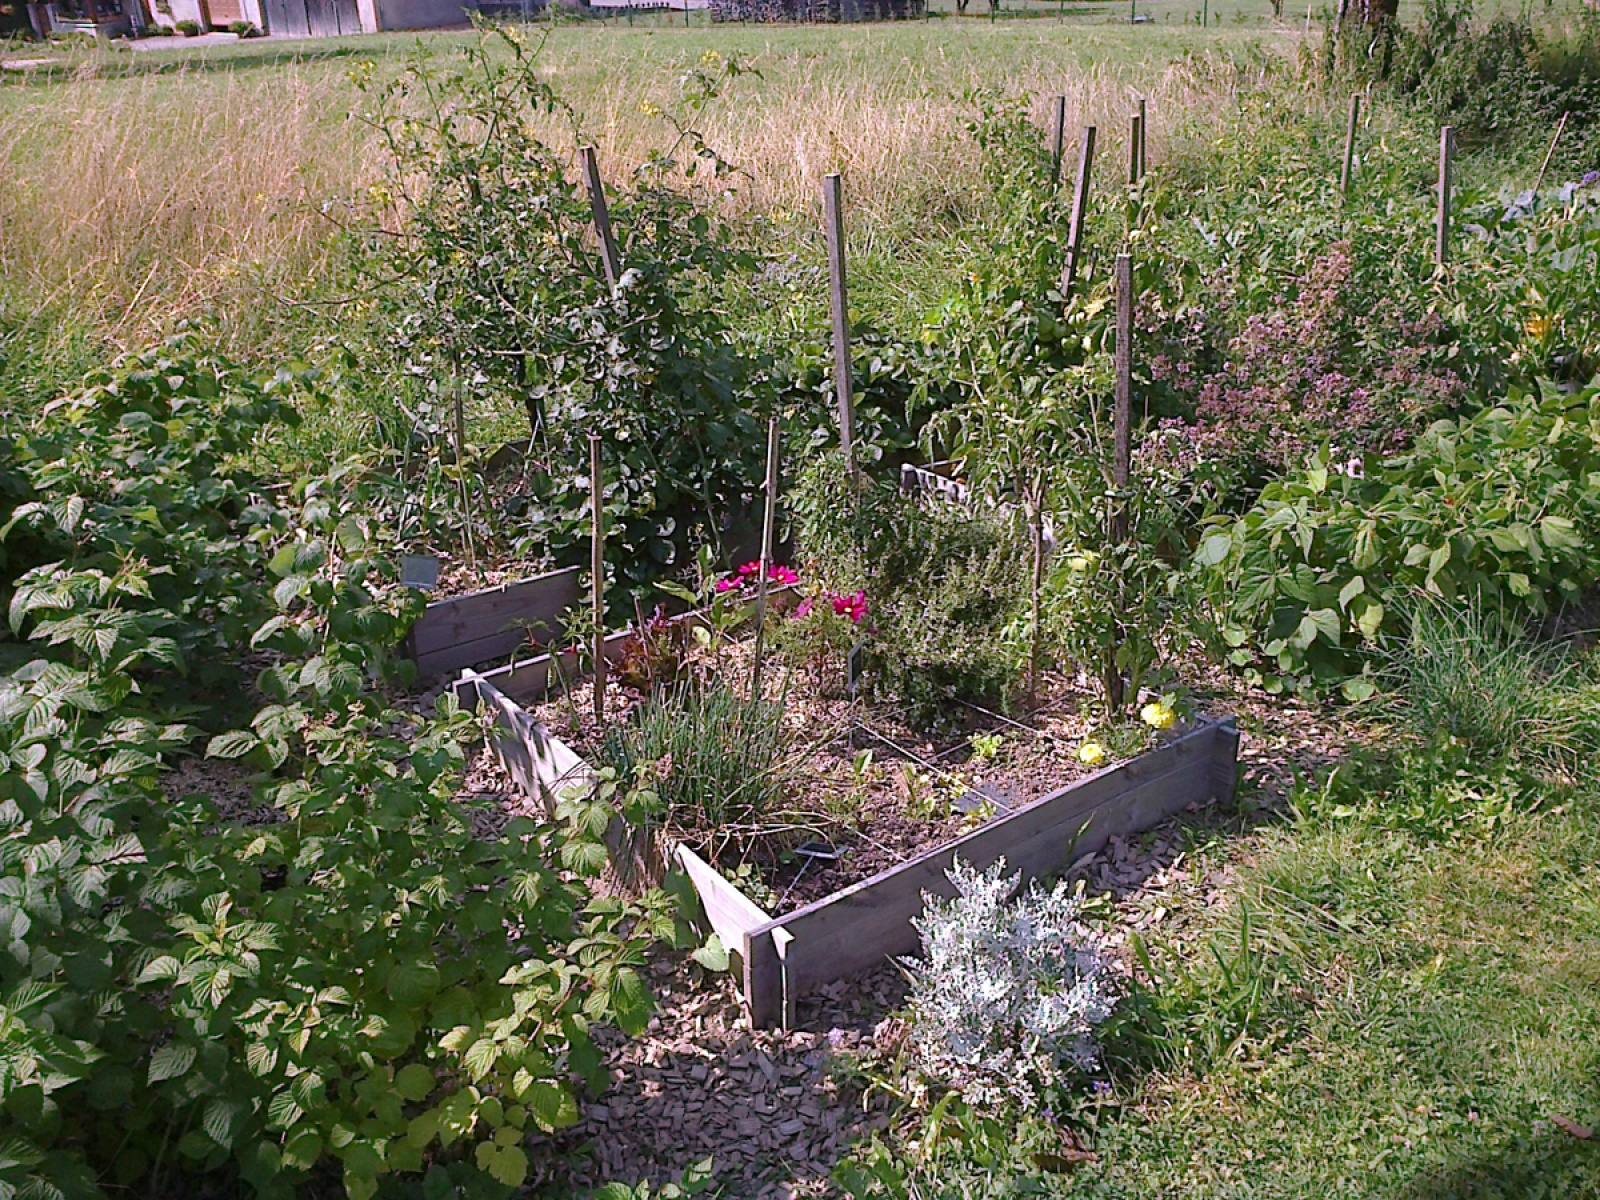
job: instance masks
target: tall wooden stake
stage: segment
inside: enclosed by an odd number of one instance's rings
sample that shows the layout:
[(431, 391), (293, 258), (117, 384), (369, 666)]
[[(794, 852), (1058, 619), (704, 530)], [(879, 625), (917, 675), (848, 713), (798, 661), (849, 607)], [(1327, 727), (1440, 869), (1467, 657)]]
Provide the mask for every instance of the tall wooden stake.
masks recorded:
[[(1115, 326), (1115, 393), (1113, 467), (1112, 471), (1113, 495), (1110, 523), (1110, 542), (1117, 553), (1129, 539), (1129, 518), (1128, 505), (1131, 450), (1132, 350), (1134, 297), (1131, 255), (1124, 253), (1117, 256), (1115, 268), (1116, 307)], [(1115, 659), (1119, 640), (1114, 638), (1105, 662), (1105, 683), (1108, 705), (1113, 713), (1120, 712), (1124, 702), (1124, 680)], [(1124, 607), (1120, 578), (1113, 610), (1120, 615)]]
[(1031, 637), (1029, 671), (1029, 697), (1034, 703), (1038, 700), (1042, 668), (1042, 642), (1041, 601), (1044, 572), (1043, 508), (1046, 491), (1041, 467), (1031, 482), (1031, 510), (1032, 571), (1030, 597), (1031, 619)]
[(834, 360), (834, 382), (839, 414), (840, 440), (852, 486), (858, 477), (855, 442), (855, 418), (850, 350), (846, 273), (846, 245), (842, 209), (842, 178), (836, 173), (827, 175), (823, 182), (827, 243), (830, 273)]
[(605, 527), (603, 485), (600, 450), (601, 438), (592, 432), (589, 436), (590, 447), (591, 505), (592, 515), (591, 554), (593, 625), (593, 711), (597, 726), (604, 722), (606, 673), (605, 644), (605, 572), (604, 549)]
[(1051, 183), (1052, 189), (1059, 187), (1063, 156), (1066, 108), (1066, 96), (1055, 96), (1055, 108), (1052, 134)]
[(759, 700), (762, 694), (762, 679), (764, 663), (764, 637), (769, 581), (772, 563), (776, 499), (778, 488), (780, 444), (780, 420), (775, 414), (769, 421), (766, 473), (766, 488), (758, 586), (751, 693), (752, 700)]
[(1138, 178), (1142, 179), (1147, 172), (1148, 167), (1147, 154), (1147, 136), (1148, 132), (1147, 99), (1141, 96), (1138, 102), (1138, 137), (1137, 141), (1138, 159)]
[(1136, 112), (1130, 119), (1129, 161), (1128, 176), (1128, 184), (1135, 185), (1139, 183), (1141, 176), (1142, 117)]
[(621, 263), (611, 224), (598, 165), (596, 149), (592, 144), (581, 149), (596, 233), (600, 244), (607, 281), (611, 288), (616, 289), (621, 275)]
[(1450, 225), (1454, 132), (1452, 126), (1446, 126), (1441, 129), (1440, 145), (1437, 218), (1436, 223), (1436, 263), (1442, 267), (1449, 262)]
[(1096, 139), (1096, 126), (1084, 126), (1082, 133), (1074, 197), (1069, 226), (1066, 261), (1062, 273), (1060, 290), (1064, 301), (1069, 298), (1080, 266)]
[(1542, 182), (1570, 116), (1570, 111), (1564, 111), (1554, 134), (1550, 147), (1542, 162), (1533, 190), (1536, 194), (1542, 186)]
[(464, 469), (464, 448), (465, 432), (463, 386), (458, 373), (454, 388), (455, 450), (455, 460), (462, 503), (470, 570), (476, 571), (475, 547), (472, 526), (472, 513), (469, 489)]
[(1356, 140), (1359, 126), (1361, 99), (1360, 93), (1351, 95), (1341, 174), (1340, 190), (1342, 195), (1348, 195), (1352, 182)]

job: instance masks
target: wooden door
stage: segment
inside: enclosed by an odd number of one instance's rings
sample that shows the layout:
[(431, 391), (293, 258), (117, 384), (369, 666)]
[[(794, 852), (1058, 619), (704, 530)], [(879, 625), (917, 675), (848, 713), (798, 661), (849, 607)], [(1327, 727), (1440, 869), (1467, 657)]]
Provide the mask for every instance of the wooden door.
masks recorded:
[(361, 32), (355, 0), (305, 0), (311, 36), (334, 36)]
[(212, 28), (226, 30), (232, 23), (245, 20), (241, 0), (206, 0), (206, 7), (209, 19), (208, 23)]
[(297, 37), (311, 36), (306, 0), (263, 0), (263, 16), (269, 33), (280, 36)]

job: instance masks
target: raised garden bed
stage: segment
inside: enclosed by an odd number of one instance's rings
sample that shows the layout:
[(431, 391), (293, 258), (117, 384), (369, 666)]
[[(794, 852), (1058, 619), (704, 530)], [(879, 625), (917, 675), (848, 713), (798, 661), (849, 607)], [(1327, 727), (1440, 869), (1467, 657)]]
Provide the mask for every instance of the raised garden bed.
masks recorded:
[(581, 599), (580, 568), (574, 567), (429, 603), (409, 634), (408, 648), (422, 678), (433, 678), (511, 656), (524, 647), (544, 647), (558, 635), (566, 615)]
[[(694, 883), (713, 931), (741, 957), (743, 998), (756, 1028), (793, 1024), (798, 1000), (823, 986), (916, 950), (917, 936), (909, 921), (921, 912), (923, 892), (950, 894), (945, 872), (957, 856), (982, 868), (1003, 857), (1028, 878), (1062, 871), (1115, 838), (1150, 829), (1186, 809), (1232, 796), (1235, 787), (1238, 736), (1231, 717), (1205, 721), (1151, 751), (989, 816), (987, 822), (959, 836), (933, 837), (937, 845), (778, 916), (764, 910), (689, 847), (678, 845), (676, 858)], [(486, 703), (497, 715), (496, 752), (520, 786), (547, 803), (564, 787), (581, 786), (590, 769), (584, 758), (482, 675), (462, 679), (470, 700)]]

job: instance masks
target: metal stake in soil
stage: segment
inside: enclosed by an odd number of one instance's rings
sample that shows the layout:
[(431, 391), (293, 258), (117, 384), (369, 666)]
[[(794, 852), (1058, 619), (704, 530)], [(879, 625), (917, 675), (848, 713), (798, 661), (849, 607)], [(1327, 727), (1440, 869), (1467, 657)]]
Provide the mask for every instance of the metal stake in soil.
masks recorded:
[(1138, 159), (1138, 179), (1142, 179), (1147, 172), (1148, 167), (1147, 154), (1147, 136), (1148, 132), (1147, 99), (1141, 96), (1138, 102), (1138, 137), (1137, 141)]
[(826, 175), (823, 182), (826, 230), (830, 271), (835, 385), (839, 414), (841, 446), (852, 485), (857, 481), (858, 475), (855, 447), (855, 419), (849, 337), (845, 250), (846, 246), (842, 212), (842, 179), (838, 173)]
[(593, 713), (597, 725), (603, 724), (605, 715), (606, 660), (605, 655), (605, 578), (604, 545), (605, 532), (603, 486), (599, 435), (589, 434), (591, 487), (592, 533), (591, 555), (593, 623)]
[(622, 271), (619, 254), (612, 229), (597, 160), (596, 148), (591, 144), (582, 148), (582, 156), (596, 232), (600, 245), (608, 285), (614, 290), (618, 285)]
[(1130, 185), (1138, 185), (1141, 177), (1141, 151), (1143, 119), (1139, 113), (1134, 113), (1130, 119), (1129, 162), (1128, 181)]
[(761, 699), (764, 661), (764, 637), (775, 522), (775, 503), (778, 486), (780, 441), (780, 420), (775, 414), (769, 420), (766, 474), (766, 489), (754, 635), (754, 659), (752, 671), (751, 697), (753, 701)]

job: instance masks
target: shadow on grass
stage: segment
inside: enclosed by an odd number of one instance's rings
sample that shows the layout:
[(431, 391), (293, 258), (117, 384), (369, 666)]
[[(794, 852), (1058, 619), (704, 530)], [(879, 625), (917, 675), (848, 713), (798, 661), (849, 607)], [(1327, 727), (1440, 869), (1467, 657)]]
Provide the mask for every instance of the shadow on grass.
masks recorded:
[(1580, 1197), (1600, 1197), (1600, 1140), (1584, 1140), (1557, 1132), (1542, 1141), (1509, 1147), (1502, 1153), (1419, 1177), (1407, 1190), (1397, 1193), (1396, 1200), (1576, 1200)]

